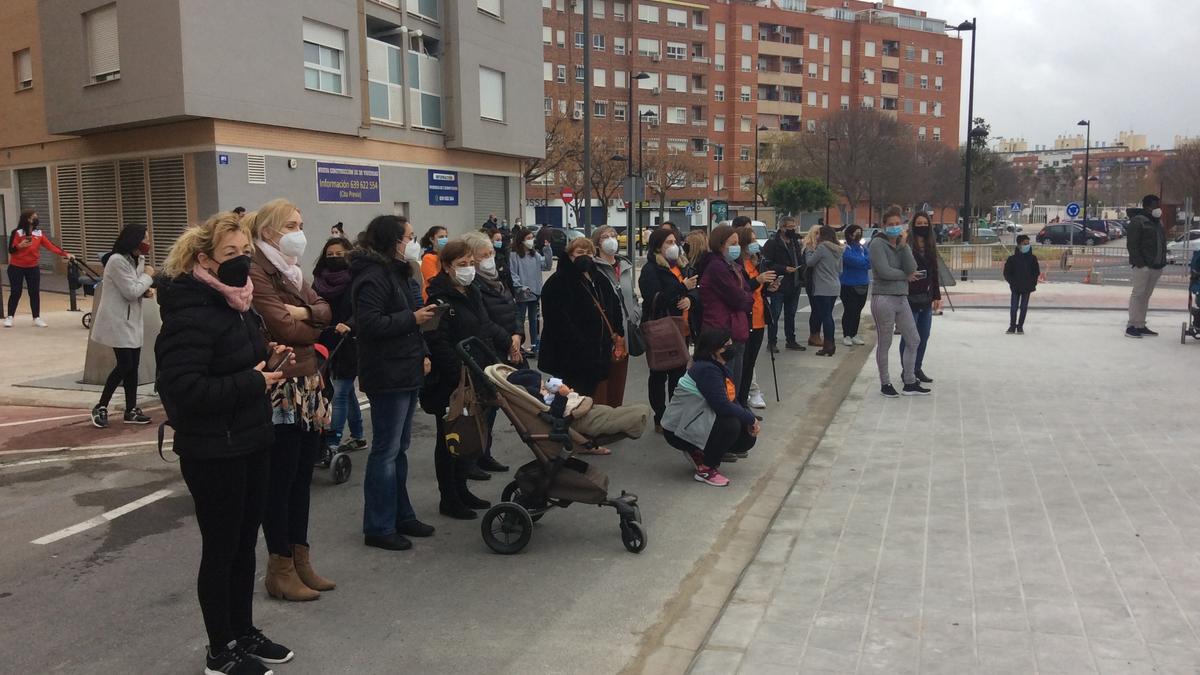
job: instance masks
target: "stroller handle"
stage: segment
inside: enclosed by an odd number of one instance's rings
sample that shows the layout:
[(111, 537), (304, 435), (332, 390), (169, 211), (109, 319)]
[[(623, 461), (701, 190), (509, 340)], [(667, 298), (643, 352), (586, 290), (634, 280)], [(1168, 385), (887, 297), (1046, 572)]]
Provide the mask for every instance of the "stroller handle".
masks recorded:
[(487, 377), (484, 371), (485, 367), (501, 362), (496, 353), (484, 340), (476, 336), (471, 336), (455, 344), (455, 349), (461, 361), (468, 369), (474, 385), (478, 389), (486, 392), (489, 397), (494, 398), (497, 394), (495, 388)]

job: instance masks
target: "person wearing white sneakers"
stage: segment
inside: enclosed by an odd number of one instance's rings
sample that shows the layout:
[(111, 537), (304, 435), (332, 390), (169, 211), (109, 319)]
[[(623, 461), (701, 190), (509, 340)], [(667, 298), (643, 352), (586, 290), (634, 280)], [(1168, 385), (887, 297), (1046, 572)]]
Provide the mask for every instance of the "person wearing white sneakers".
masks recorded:
[(154, 268), (147, 264), (145, 256), (150, 252), (146, 225), (126, 225), (118, 236), (111, 251), (102, 258), (104, 267), (102, 292), (91, 331), (91, 339), (97, 343), (112, 348), (116, 358), (116, 365), (107, 378), (98, 404), (91, 411), (91, 422), (97, 428), (108, 427), (108, 404), (118, 385), (123, 383), (125, 399), (123, 421), (127, 424), (149, 424), (150, 418), (142, 413), (136, 402), (140, 356), (144, 335), (142, 312), (142, 299), (153, 296)]
[(40, 271), (39, 267), (40, 249), (45, 249), (69, 260), (74, 260), (74, 256), (54, 244), (40, 228), (38, 213), (32, 209), (26, 209), (21, 212), (17, 227), (12, 233), (8, 242), (9, 264), (7, 271), (11, 291), (7, 307), (7, 315), (4, 321), (4, 328), (13, 328), (14, 318), (24, 287), (28, 286), (30, 307), (33, 318), (33, 325), (44, 328), (48, 325), (40, 316)]
[(841, 289), (840, 296), (843, 307), (842, 319), (843, 341), (844, 346), (864, 345), (866, 341), (858, 334), (860, 323), (861, 313), (866, 303), (870, 281), (870, 264), (868, 251), (862, 241), (863, 235), (862, 226), (850, 225), (845, 228), (846, 243), (843, 254), (843, 266), (840, 278)]
[(749, 451), (755, 444), (761, 428), (760, 423), (750, 410), (737, 402), (733, 376), (727, 363), (737, 355), (729, 329), (710, 328), (703, 331), (696, 343), (693, 365), (680, 381), (662, 419), (665, 440), (673, 447), (683, 452), (694, 466), (693, 480), (717, 487), (727, 486), (730, 481), (718, 471), (722, 462), (748, 458)]

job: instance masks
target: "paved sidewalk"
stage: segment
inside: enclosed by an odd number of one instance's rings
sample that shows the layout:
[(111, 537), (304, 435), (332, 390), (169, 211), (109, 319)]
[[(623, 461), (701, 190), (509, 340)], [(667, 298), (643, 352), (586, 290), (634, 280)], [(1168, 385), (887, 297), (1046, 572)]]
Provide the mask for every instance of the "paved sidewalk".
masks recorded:
[(693, 665), (692, 673), (1172, 673), (1196, 673), (1200, 667), (1200, 468), (1197, 464), (1197, 376), (1200, 372), (1200, 344), (1180, 345), (1176, 335), (1181, 313), (1150, 315), (1163, 337), (1134, 341), (1121, 336), (1121, 319), (1110, 312), (1041, 312), (1031, 315), (1026, 336), (1004, 336), (1005, 320), (997, 311), (960, 311), (935, 322), (925, 369), (935, 380), (933, 397), (881, 399), (873, 363), (868, 363), (780, 512)]

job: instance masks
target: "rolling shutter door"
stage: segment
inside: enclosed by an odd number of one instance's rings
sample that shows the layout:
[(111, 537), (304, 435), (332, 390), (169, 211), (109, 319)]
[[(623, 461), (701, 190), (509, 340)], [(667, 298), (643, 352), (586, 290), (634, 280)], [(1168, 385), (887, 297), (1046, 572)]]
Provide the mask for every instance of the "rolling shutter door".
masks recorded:
[(475, 174), (474, 179), (475, 190), (474, 201), (475, 227), (486, 221), (490, 214), (495, 213), (498, 219), (503, 219), (507, 217), (507, 178), (500, 176), (491, 176)]
[[(50, 210), (48, 178), (45, 168), (17, 169), (19, 211), (30, 207), (38, 212), (40, 219), (40, 228), (55, 240), (55, 230)], [(39, 267), (48, 270), (53, 270), (56, 256), (43, 248), (40, 253)]]
[(117, 193), (116, 164), (112, 161), (84, 164), (80, 166), (83, 220), (86, 225), (84, 229), (84, 260), (90, 264), (98, 262), (100, 256), (111, 249), (120, 229), (120, 223)]
[(57, 190), (57, 219), (60, 230), (58, 243), (66, 250), (76, 254), (87, 260), (87, 252), (84, 246), (79, 174), (78, 164), (56, 166)]
[(161, 266), (172, 246), (188, 225), (187, 215), (188, 209), (183, 156), (149, 159), (150, 201), (150, 226), (152, 250), (152, 265)]
[(139, 225), (148, 226), (148, 200), (146, 188), (146, 161), (140, 160), (126, 160), (118, 162), (118, 174), (120, 191), (120, 219), (121, 225)]

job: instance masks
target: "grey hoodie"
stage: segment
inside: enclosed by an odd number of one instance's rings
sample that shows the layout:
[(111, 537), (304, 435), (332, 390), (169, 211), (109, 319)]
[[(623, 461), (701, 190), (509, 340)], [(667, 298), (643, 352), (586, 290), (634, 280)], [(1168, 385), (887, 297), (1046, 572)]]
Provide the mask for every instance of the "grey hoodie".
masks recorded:
[(807, 266), (813, 270), (813, 296), (839, 296), (841, 287), (840, 278), (843, 266), (844, 247), (834, 243), (825, 241), (818, 244), (815, 250), (805, 251), (805, 258)]
[(911, 249), (907, 243), (901, 246), (894, 246), (886, 236), (878, 234), (871, 241), (868, 247), (869, 257), (873, 279), (872, 292), (876, 295), (894, 295), (907, 296), (909, 292), (908, 277), (918, 268)]

